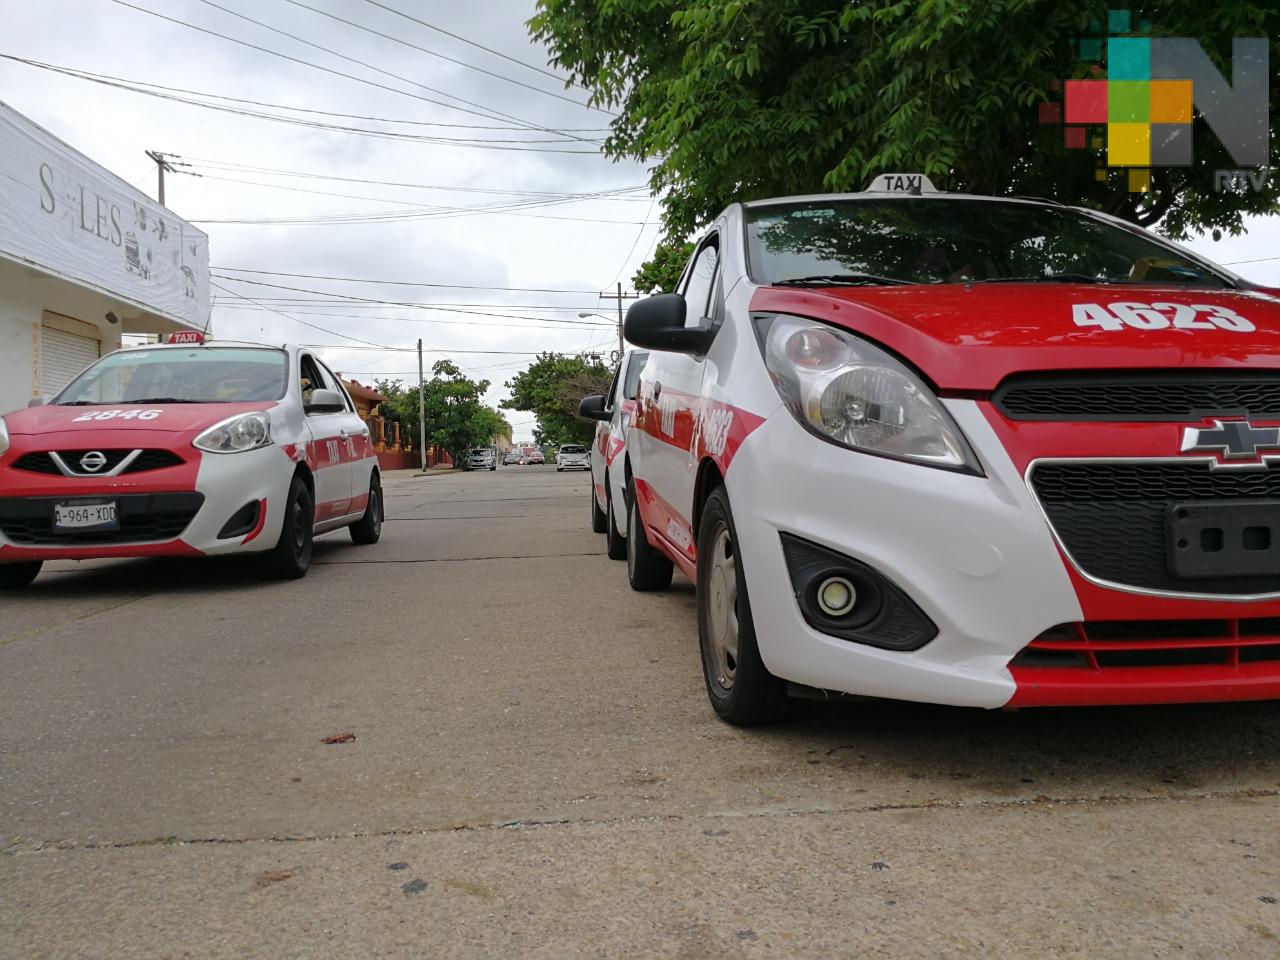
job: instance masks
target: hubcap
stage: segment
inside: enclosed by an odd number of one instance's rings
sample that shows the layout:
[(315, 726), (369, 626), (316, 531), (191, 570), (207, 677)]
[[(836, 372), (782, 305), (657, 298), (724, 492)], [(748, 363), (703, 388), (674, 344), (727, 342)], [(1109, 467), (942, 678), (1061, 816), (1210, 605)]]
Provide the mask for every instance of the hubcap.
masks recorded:
[(305, 550), (307, 540), (306, 515), (302, 502), (298, 499), (293, 506), (294, 534), (294, 542), (295, 556), (301, 557)]
[(383, 518), (380, 497), (380, 489), (375, 487), (371, 490), (370, 497), (370, 507), (372, 511), (374, 533), (379, 533)]
[[(627, 564), (630, 571), (634, 572), (636, 560), (636, 556), (637, 544), (635, 536), (628, 536), (626, 542)], [(641, 528), (637, 522), (629, 522), (628, 527), (632, 529), (640, 530)], [(639, 509), (633, 504), (628, 511), (629, 519), (632, 515), (633, 511)]]
[(738, 593), (734, 547), (727, 524), (721, 523), (716, 527), (712, 540), (710, 573), (706, 596), (708, 607), (708, 652), (711, 670), (718, 685), (725, 690), (731, 689), (734, 681), (739, 646)]

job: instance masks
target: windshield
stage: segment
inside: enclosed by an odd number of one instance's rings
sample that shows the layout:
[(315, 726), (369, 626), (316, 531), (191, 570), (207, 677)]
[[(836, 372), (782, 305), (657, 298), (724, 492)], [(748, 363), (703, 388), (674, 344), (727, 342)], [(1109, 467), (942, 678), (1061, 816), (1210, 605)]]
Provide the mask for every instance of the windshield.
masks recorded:
[(1188, 284), (1227, 286), (1225, 280), (1150, 238), (1071, 209), (1036, 204), (964, 199), (906, 198), (818, 201), (747, 208), (747, 234), (751, 276), (757, 283), (814, 285), (1028, 281)]
[(563, 454), (580, 454), (585, 453), (585, 448), (577, 445), (565, 445), (559, 450)]
[(59, 404), (114, 404), (170, 402), (217, 403), (272, 401), (284, 398), (287, 382), (287, 356), (283, 351), (268, 349), (202, 347), (187, 349), (125, 350), (112, 353), (87, 369), (61, 392), (53, 402)]

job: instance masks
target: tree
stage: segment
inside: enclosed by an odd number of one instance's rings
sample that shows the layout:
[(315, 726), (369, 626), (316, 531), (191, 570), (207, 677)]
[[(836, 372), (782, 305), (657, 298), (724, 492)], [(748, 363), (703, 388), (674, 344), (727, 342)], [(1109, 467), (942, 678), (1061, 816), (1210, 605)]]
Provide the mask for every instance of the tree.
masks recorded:
[(613, 377), (612, 371), (597, 360), (548, 352), (540, 354), (530, 367), (506, 382), (512, 396), (501, 404), (503, 408), (532, 412), (538, 420), (533, 434), (537, 443), (558, 446), (568, 442), (589, 443), (594, 431), (594, 423), (577, 417), (578, 405), (584, 396), (607, 392)]
[[(511, 427), (496, 410), (483, 404), (482, 399), (490, 384), (488, 380), (472, 380), (464, 376), (457, 366), (448, 360), (440, 360), (432, 366), (433, 379), (426, 382), (422, 391), (425, 411), (426, 444), (447, 450), (456, 465), (460, 465), (466, 452), (472, 447), (489, 446), (498, 435), (510, 435)], [(406, 388), (398, 381), (378, 381), (377, 390), (389, 399), (382, 405), (402, 423), (402, 433), (417, 442), (419, 425), (419, 391), (417, 387)]]
[[(1123, 171), (1096, 179), (1097, 154), (1064, 148), (1063, 128), (1039, 123), (1039, 104), (1061, 100), (1060, 81), (1092, 75), (1090, 65), (1079, 62), (1074, 41), (1108, 16), (1105, 0), (851, 0), (611, 0), (539, 0), (530, 31), (550, 47), (554, 62), (591, 91), (592, 103), (618, 110), (604, 149), (610, 156), (651, 162), (651, 188), (663, 192), (663, 220), (668, 243), (683, 242), (731, 201), (783, 195), (863, 189), (875, 174), (897, 171), (926, 172), (942, 190), (1045, 197), (1107, 211), (1179, 238), (1200, 232), (1239, 234), (1247, 214), (1275, 214), (1280, 207), (1280, 184), (1273, 179), (1259, 192), (1216, 191), (1213, 171), (1237, 166), (1199, 117), (1195, 122), (1193, 167), (1154, 169), (1151, 193), (1130, 193)], [(1273, 3), (1221, 0), (1210, 7), (1168, 0), (1133, 1), (1134, 18), (1149, 19), (1157, 35), (1196, 37), (1229, 79), (1232, 37), (1272, 36), (1271, 64), (1280, 60), (1280, 9)], [(672, 283), (674, 245), (636, 274), (637, 289), (665, 289)], [(1280, 139), (1271, 138), (1272, 168), (1280, 162)], [(1271, 102), (1280, 94), (1276, 70), (1271, 77)]]
[(681, 274), (692, 253), (693, 245), (691, 241), (666, 239), (657, 245), (652, 258), (641, 266), (633, 278), (633, 288), (641, 294), (666, 293), (674, 291)]

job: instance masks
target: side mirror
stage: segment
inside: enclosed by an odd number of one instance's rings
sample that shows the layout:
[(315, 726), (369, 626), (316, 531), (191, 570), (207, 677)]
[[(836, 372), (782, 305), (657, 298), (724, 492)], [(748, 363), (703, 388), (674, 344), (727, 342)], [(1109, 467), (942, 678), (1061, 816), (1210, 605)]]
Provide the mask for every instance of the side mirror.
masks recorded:
[(39, 407), (45, 405), (45, 401), (43, 397), (33, 397), (28, 400), (27, 407), (30, 408)]
[(633, 304), (628, 310), (624, 325), (624, 337), (635, 346), (656, 350), (697, 355), (706, 354), (716, 332), (702, 327), (686, 327), (686, 302), (681, 295), (672, 293), (653, 296)]
[(606, 398), (601, 395), (593, 395), (585, 398), (580, 402), (578, 414), (582, 418), (600, 421), (607, 421), (611, 419), (612, 412), (606, 408)]
[(336, 413), (345, 411), (345, 404), (340, 393), (334, 390), (323, 389), (314, 390), (309, 401), (304, 404), (305, 412), (309, 414), (318, 413)]

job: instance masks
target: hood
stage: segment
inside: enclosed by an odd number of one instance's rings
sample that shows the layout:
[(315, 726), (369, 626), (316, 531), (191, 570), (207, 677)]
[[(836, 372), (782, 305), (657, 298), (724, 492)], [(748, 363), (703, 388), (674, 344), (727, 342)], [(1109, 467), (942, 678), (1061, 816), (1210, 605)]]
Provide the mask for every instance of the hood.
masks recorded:
[(276, 406), (273, 402), (237, 403), (126, 405), (61, 406), (51, 405), (30, 408), (3, 415), (8, 431), (14, 435), (98, 433), (108, 430), (112, 432), (194, 433), (241, 413), (266, 410)]
[[(1010, 373), (1057, 370), (1217, 368), (1280, 368), (1280, 298), (1265, 291), (1211, 290), (1158, 285), (1038, 284), (1033, 283), (812, 289), (761, 287), (751, 299), (752, 311), (790, 313), (828, 322), (878, 342), (908, 359), (941, 389), (990, 391)], [(1115, 315), (1112, 304), (1152, 307), (1171, 321), (1161, 329), (1142, 329), (1114, 320), (1100, 326), (1089, 319)], [(1243, 316), (1247, 324), (1225, 318)]]

